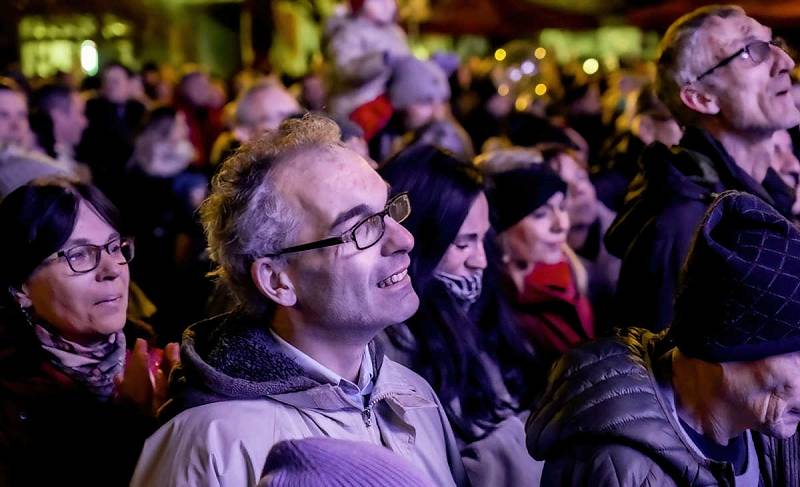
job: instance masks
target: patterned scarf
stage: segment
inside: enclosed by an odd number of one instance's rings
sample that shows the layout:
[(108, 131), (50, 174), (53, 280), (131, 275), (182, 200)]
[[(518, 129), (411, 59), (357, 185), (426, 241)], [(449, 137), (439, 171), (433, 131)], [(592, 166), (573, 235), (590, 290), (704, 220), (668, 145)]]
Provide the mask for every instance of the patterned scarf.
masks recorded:
[(126, 343), (124, 334), (121, 330), (111, 334), (101, 342), (87, 346), (75, 343), (49, 331), (40, 325), (34, 325), (35, 333), (42, 347), (50, 356), (50, 361), (60, 370), (77, 382), (82, 384), (101, 400), (106, 401), (111, 397), (114, 391), (114, 377), (122, 373), (125, 359)]
[(469, 276), (460, 276), (439, 271), (434, 273), (434, 277), (445, 285), (449, 292), (467, 309), (475, 303), (480, 296), (482, 291), (482, 271), (475, 272)]

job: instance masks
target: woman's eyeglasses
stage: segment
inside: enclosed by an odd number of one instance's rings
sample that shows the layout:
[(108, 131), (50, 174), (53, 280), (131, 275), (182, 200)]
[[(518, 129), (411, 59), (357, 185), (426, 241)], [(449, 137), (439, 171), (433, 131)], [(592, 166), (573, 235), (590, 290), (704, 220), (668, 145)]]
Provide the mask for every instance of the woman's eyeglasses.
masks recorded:
[(98, 245), (88, 244), (76, 246), (56, 253), (57, 258), (63, 258), (74, 273), (87, 273), (97, 268), (100, 262), (102, 250), (114, 258), (118, 258), (118, 264), (123, 265), (128, 263), (134, 258), (134, 244), (132, 239), (123, 237), (114, 239), (103, 245)]

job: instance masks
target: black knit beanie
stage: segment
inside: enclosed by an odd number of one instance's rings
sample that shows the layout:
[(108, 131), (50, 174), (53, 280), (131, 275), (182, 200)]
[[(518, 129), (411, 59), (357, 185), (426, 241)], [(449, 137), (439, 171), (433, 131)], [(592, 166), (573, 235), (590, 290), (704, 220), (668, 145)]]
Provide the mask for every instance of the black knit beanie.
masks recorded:
[(800, 231), (764, 201), (750, 194), (730, 191), (721, 195), (708, 210), (689, 253), (675, 305), (675, 316), (670, 333), (682, 353), (708, 362), (751, 361), (800, 350)]
[(546, 164), (532, 164), (525, 167), (496, 174), (491, 178), (492, 187), (487, 193), (491, 209), (492, 225), (498, 234), (508, 229), (543, 205), (557, 192), (566, 193), (567, 184)]

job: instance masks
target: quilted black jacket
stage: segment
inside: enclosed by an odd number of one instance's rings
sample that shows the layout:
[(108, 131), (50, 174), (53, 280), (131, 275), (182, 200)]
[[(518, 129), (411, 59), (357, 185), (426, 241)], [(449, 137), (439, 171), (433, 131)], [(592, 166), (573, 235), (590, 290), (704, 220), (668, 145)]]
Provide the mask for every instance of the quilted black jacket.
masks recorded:
[[(527, 426), (527, 443), (529, 451), (536, 459), (546, 460), (541, 485), (608, 487), (625, 486), (734, 486), (734, 474), (731, 464), (705, 459), (690, 449), (668, 409), (656, 381), (668, 360), (658, 361), (673, 347), (664, 333), (656, 335), (642, 329), (631, 328), (610, 339), (593, 342), (568, 352), (553, 368), (547, 390), (538, 409), (530, 417)], [(761, 474), (761, 484), (765, 487), (797, 487), (800, 483), (798, 435), (782, 442), (753, 432)]]

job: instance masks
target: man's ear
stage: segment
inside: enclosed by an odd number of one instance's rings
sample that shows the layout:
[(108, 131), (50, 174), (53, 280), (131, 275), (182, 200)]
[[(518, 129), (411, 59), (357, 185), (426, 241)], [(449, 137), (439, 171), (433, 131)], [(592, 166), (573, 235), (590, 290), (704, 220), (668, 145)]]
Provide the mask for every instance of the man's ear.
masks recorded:
[(29, 292), (24, 284), (18, 289), (13, 287), (9, 287), (8, 291), (16, 302), (22, 308), (28, 308), (32, 306), (32, 301), (29, 295)]
[(295, 305), (297, 300), (293, 284), (287, 273), (283, 271), (273, 258), (267, 257), (263, 257), (255, 260), (251, 266), (251, 277), (256, 288), (265, 296), (280, 305), (288, 307)]
[(704, 90), (700, 90), (691, 84), (682, 86), (680, 93), (680, 97), (683, 103), (689, 108), (697, 112), (710, 115), (718, 114), (720, 110), (716, 96)]

